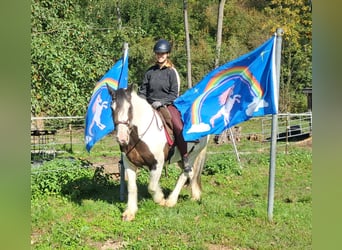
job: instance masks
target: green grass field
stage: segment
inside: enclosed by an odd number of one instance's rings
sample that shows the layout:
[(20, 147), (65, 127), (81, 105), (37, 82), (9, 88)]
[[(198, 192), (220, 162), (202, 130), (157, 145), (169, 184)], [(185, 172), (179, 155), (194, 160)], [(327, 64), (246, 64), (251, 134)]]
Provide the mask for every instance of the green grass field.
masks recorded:
[[(199, 202), (191, 201), (189, 190), (185, 187), (181, 192), (178, 204), (172, 208), (162, 207), (154, 203), (147, 191), (148, 172), (141, 170), (138, 175), (139, 201), (139, 210), (133, 222), (121, 222), (121, 214), (127, 205), (119, 200), (119, 181), (101, 170), (85, 166), (84, 156), (80, 155), (71, 160), (67, 158), (57, 158), (38, 168), (32, 168), (31, 229), (31, 249), (38, 249), (301, 249), (312, 249), (312, 151), (310, 146), (303, 147), (296, 144), (289, 144), (285, 153), (284, 146), (277, 149), (274, 209), (272, 223), (267, 218), (267, 205), (269, 166), (269, 150), (254, 150), (240, 155), (242, 168), (241, 170), (234, 154), (226, 152), (233, 150), (231, 145), (210, 145), (206, 165), (202, 177), (203, 195)], [(167, 195), (175, 184), (180, 170), (172, 164), (168, 169), (168, 176), (162, 175), (161, 185)], [(101, 154), (95, 151), (92, 155), (97, 161)], [(107, 152), (102, 155), (118, 155), (117, 152)], [(243, 141), (238, 147), (244, 148)]]

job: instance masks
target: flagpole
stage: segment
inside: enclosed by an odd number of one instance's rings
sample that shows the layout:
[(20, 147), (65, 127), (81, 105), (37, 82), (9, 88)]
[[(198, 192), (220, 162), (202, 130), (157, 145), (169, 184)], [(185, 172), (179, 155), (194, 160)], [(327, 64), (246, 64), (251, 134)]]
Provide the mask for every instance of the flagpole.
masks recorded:
[[(120, 161), (119, 159), (118, 165), (120, 173), (120, 189), (119, 193), (120, 201), (124, 201), (126, 196), (126, 189), (127, 191), (125, 180), (125, 168), (123, 162), (123, 157), (121, 153)], [(128, 44), (126, 41), (123, 45), (123, 56), (124, 60), (127, 60), (126, 54), (128, 51)], [(122, 63), (125, 64), (125, 62)]]
[[(268, 199), (268, 209), (267, 207), (268, 215), (268, 220), (271, 221), (273, 220), (274, 195), (275, 176), (276, 154), (277, 139), (278, 121), (278, 117), (275, 113), (272, 117), (272, 121), (271, 142), (270, 159), (269, 176)], [(279, 98), (279, 87), (280, 77), (281, 51), (282, 37), (284, 32), (282, 28), (278, 28), (276, 32), (277, 37), (276, 38), (276, 49), (275, 53), (276, 73), (276, 84), (275, 89), (278, 100)], [(278, 106), (278, 102), (276, 105)]]
[[(123, 47), (123, 65), (125, 65), (125, 60), (127, 60), (127, 56), (126, 56), (128, 52), (128, 43), (126, 42), (124, 42)], [(122, 70), (119, 78), (119, 83), (123, 72)]]

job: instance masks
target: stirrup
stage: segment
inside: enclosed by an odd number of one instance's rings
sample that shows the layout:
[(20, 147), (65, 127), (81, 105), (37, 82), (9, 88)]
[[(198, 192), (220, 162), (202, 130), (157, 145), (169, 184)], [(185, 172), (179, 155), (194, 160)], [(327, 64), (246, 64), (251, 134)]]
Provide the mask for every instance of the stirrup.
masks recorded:
[(184, 172), (187, 173), (188, 173), (192, 171), (192, 167), (190, 165), (188, 161), (188, 157), (187, 156), (183, 156), (182, 159), (184, 168)]
[(188, 173), (192, 171), (192, 167), (190, 166), (186, 167), (184, 169), (185, 174), (186, 173)]

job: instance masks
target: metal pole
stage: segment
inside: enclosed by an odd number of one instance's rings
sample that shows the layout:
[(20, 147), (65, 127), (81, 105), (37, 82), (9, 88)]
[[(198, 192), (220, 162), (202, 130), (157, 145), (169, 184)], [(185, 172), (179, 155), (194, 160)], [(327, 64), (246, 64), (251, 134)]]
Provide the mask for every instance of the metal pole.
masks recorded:
[(237, 149), (234, 135), (230, 126), (229, 130), (231, 139), (233, 143), (234, 148), (236, 155), (237, 159), (239, 163), (240, 168), (242, 168), (240, 159), (239, 154)]
[[(273, 220), (274, 194), (275, 175), (276, 155), (277, 134), (278, 126), (278, 117), (275, 113), (272, 117), (272, 122), (271, 143), (270, 158), (269, 177), (268, 200), (268, 220), (271, 221)], [(281, 52), (282, 36), (284, 32), (282, 28), (278, 28), (276, 34), (277, 34), (276, 41), (275, 61), (276, 71), (276, 82), (277, 86), (275, 86), (276, 95), (278, 100), (279, 96), (279, 88), (280, 76)]]
[(125, 201), (126, 191), (125, 174), (125, 169), (123, 161), (123, 157), (121, 153), (121, 157), (119, 162), (118, 162), (120, 174), (120, 201)]
[(128, 49), (128, 43), (126, 42), (124, 42), (123, 47), (124, 53), (126, 53)]
[[(121, 155), (120, 160), (118, 164), (119, 164), (120, 178), (120, 189), (119, 193), (120, 201), (124, 201), (125, 199), (126, 191), (127, 189), (125, 181), (125, 167), (123, 161), (123, 156), (121, 152)], [(123, 53), (124, 60), (126, 57), (127, 52), (128, 54), (128, 43), (126, 42), (124, 42), (123, 47)], [(121, 79), (121, 76), (120, 77)]]
[(287, 113), (286, 120), (286, 149), (285, 147), (286, 156), (288, 153), (289, 137), (289, 131), (290, 133), (289, 126), (289, 113)]

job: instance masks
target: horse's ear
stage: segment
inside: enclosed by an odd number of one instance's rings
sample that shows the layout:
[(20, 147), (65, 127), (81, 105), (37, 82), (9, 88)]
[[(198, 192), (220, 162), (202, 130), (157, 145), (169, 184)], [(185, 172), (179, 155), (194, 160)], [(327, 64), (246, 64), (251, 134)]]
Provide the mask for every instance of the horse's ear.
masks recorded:
[(114, 99), (113, 97), (115, 97), (115, 90), (106, 83), (107, 88), (109, 92), (109, 93), (112, 97)]
[(131, 84), (127, 87), (127, 91), (130, 93), (134, 90), (134, 86), (135, 85)]
[(135, 84), (133, 83), (129, 85), (127, 89), (129, 92), (134, 92), (132, 91), (137, 92), (138, 88), (139, 87)]

